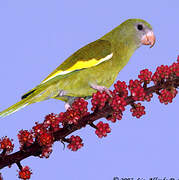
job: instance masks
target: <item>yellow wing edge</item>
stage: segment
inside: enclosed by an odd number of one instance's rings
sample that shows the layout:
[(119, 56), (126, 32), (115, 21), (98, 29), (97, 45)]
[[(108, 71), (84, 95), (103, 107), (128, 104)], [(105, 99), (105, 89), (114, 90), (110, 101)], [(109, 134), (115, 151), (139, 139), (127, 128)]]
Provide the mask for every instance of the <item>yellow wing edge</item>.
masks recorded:
[(48, 81), (57, 76), (67, 74), (76, 70), (79, 70), (87, 68), (93, 67), (103, 62), (111, 59), (113, 55), (113, 53), (110, 54), (100, 59), (97, 59), (93, 58), (87, 61), (80, 60), (78, 61), (72, 66), (64, 71), (63, 70), (59, 70), (55, 72), (43, 80), (41, 83), (42, 84)]

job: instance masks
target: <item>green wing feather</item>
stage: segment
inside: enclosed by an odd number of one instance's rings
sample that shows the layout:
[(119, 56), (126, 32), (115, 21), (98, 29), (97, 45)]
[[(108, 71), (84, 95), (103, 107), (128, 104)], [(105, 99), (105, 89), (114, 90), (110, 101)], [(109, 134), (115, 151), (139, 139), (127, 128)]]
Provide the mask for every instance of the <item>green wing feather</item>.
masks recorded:
[[(83, 47), (77, 51), (68, 58), (59, 66), (48, 76), (42, 81), (42, 83), (45, 82), (56, 74), (56, 73), (60, 71), (63, 75), (63, 72), (67, 71), (67, 70), (72, 68), (72, 69), (72, 71), (81, 70), (85, 68), (87, 68), (95, 66), (99, 63), (101, 59), (111, 54), (111, 43), (108, 41), (99, 39)], [(90, 63), (90, 59), (91, 60), (94, 59), (97, 61), (94, 63)], [(78, 62), (81, 62), (80, 65), (77, 65)], [(75, 67), (73, 68), (71, 67)]]
[[(101, 59), (111, 54), (111, 45), (109, 41), (99, 39), (99, 40), (93, 42), (83, 47), (77, 51), (68, 58), (58, 67), (48, 76), (44, 79), (43, 83), (40, 84), (26, 93), (22, 96), (22, 100), (13, 105), (1, 112), (0, 113), (0, 117), (4, 117), (13, 113), (17, 111), (30, 104), (37, 102), (42, 101), (51, 97), (53, 98), (57, 95), (59, 90), (56, 86), (57, 83), (62, 80), (65, 81), (65, 79), (69, 77), (75, 73), (82, 70), (86, 68), (86, 66), (81, 66), (66, 74), (62, 74), (54, 77), (50, 79), (49, 78), (54, 74), (59, 71), (65, 71), (70, 68), (78, 62), (80, 61), (82, 62), (81, 64), (83, 65), (83, 62), (86, 62), (92, 59), (96, 59), (96, 64), (93, 63), (91, 67), (95, 66), (98, 62)], [(65, 100), (62, 96), (61, 100)], [(49, 80), (45, 82), (44, 82), (48, 78)], [(52, 93), (50, 92), (55, 91)]]

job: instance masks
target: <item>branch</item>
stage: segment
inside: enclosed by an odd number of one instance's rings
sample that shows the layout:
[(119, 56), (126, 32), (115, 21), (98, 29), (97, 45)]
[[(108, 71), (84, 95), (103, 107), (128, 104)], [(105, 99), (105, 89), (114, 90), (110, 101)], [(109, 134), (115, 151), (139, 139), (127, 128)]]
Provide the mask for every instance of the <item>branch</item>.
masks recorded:
[[(53, 114), (48, 115), (44, 123), (40, 124), (37, 123), (33, 128), (33, 132), (29, 132), (25, 130), (19, 132), (18, 136), (21, 146), (20, 150), (14, 153), (8, 155), (13, 149), (9, 139), (5, 137), (4, 139), (0, 140), (0, 150), (3, 149), (3, 151), (0, 155), (0, 169), (13, 164), (16, 163), (20, 169), (23, 169), (20, 163), (22, 160), (27, 158), (31, 156), (35, 156), (48, 157), (52, 150), (51, 149), (52, 145), (55, 141), (59, 141), (69, 143), (69, 148), (75, 151), (83, 146), (81, 138), (78, 136), (71, 136), (71, 138), (67, 138), (67, 136), (80, 129), (86, 127), (87, 124), (96, 129), (96, 134), (100, 137), (106, 136), (106, 133), (110, 132), (109, 124), (98, 123), (98, 125), (94, 125), (93, 122), (101, 118), (105, 118), (114, 122), (118, 119), (119, 121), (122, 117), (122, 113), (125, 109), (124, 107), (128, 105), (132, 106), (131, 112), (133, 112), (133, 116), (140, 117), (144, 114), (135, 114), (138, 108), (144, 107), (139, 103), (135, 104), (136, 101), (142, 101), (146, 100), (149, 101), (153, 93), (157, 94), (161, 103), (165, 103), (172, 102), (172, 99), (176, 96), (179, 85), (179, 62), (173, 64), (167, 68), (163, 65), (157, 68), (156, 72), (152, 76), (149, 70), (145, 70), (141, 71), (139, 77), (140, 81), (136, 80), (134, 81), (130, 80), (128, 87), (130, 91), (131, 95), (128, 95), (128, 91), (125, 82), (118, 82), (114, 85), (115, 89), (112, 93), (112, 98), (105, 92), (100, 93), (100, 92), (95, 93), (92, 98), (92, 106), (93, 113), (88, 113), (86, 109), (87, 106), (86, 101), (75, 101), (72, 106), (72, 109), (68, 110), (64, 113), (61, 113), (57, 116)], [(147, 87), (147, 86), (151, 81), (155, 82), (153, 86)], [(99, 127), (103, 128), (102, 135), (100, 131)], [(62, 128), (58, 128), (61, 122)], [(165, 69), (162, 73), (161, 69)], [(8, 144), (9, 146), (5, 146), (4, 144)], [(169, 73), (168, 68), (170, 71)]]
[[(61, 140), (75, 131), (80, 129), (93, 122), (101, 118), (106, 117), (110, 114), (112, 113), (112, 108), (108, 105), (110, 104), (106, 104), (104, 108), (102, 110), (98, 110), (84, 117), (79, 121), (78, 125), (72, 125), (68, 127), (64, 127), (58, 131), (53, 134), (56, 142)], [(17, 163), (26, 158), (32, 156), (39, 156), (42, 152), (42, 148), (38, 143), (34, 143), (24, 151), (25, 150), (21, 150), (15, 153), (8, 155), (7, 155), (4, 157), (0, 157), (0, 169), (5, 168), (3, 167), (9, 166), (15, 163)], [(160, 85), (156, 85), (146, 88), (145, 92), (148, 94), (154, 93), (162, 89), (165, 89), (171, 86), (172, 85), (177, 88), (178, 86), (179, 88), (179, 78), (174, 79), (176, 80), (169, 80)], [(131, 96), (130, 96), (126, 98), (127, 105), (128, 104), (132, 104), (130, 103), (135, 102), (135, 100), (133, 100)]]

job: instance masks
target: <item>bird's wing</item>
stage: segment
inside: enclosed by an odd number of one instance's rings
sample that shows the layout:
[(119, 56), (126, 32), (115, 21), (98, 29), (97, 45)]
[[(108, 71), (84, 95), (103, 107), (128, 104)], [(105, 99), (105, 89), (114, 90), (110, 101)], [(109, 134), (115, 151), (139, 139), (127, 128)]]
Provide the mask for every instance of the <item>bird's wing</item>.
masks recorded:
[(48, 85), (49, 83), (50, 85), (52, 81), (55, 82), (68, 76), (69, 76), (77, 71), (87, 68), (93, 67), (105, 61), (107, 61), (111, 59), (113, 55), (111, 48), (111, 43), (108, 41), (99, 39), (83, 47), (77, 51), (68, 58), (59, 66), (48, 76), (38, 85), (34, 88), (29, 91), (22, 96), (22, 100), (23, 99), (27, 97), (33, 93), (38, 89)]
[(48, 76), (41, 82), (41, 84), (45, 83), (50, 80), (58, 76), (62, 76), (77, 71), (87, 68), (93, 67), (103, 62), (111, 59), (113, 55), (111, 48), (111, 43), (108, 41), (99, 39), (83, 47), (77, 51), (68, 58), (58, 67)]

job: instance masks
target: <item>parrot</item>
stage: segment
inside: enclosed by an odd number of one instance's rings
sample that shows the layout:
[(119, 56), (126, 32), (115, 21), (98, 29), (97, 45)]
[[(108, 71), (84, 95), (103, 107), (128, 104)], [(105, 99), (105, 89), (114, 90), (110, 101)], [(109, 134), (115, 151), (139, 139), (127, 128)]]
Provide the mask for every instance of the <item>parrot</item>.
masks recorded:
[(65, 108), (66, 110), (71, 107), (72, 103), (78, 98), (82, 98), (87, 99), (91, 98), (93, 93), (97, 91), (104, 91), (110, 95), (109, 89), (116, 79), (118, 74), (124, 67), (126, 65), (133, 54), (141, 45), (150, 45), (150, 47), (153, 47), (156, 39), (151, 25), (143, 19), (128, 19), (112, 30), (98, 39), (86, 45), (75, 52), (70, 56), (50, 74), (38, 85), (23, 95), (22, 96), (20, 101), (1, 112), (0, 113), (0, 117), (4, 117), (13, 113), (31, 104), (42, 101), (47, 100), (51, 98), (57, 99), (65, 102)]

